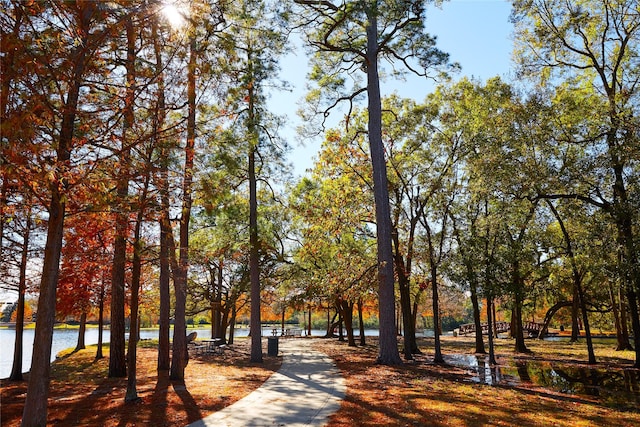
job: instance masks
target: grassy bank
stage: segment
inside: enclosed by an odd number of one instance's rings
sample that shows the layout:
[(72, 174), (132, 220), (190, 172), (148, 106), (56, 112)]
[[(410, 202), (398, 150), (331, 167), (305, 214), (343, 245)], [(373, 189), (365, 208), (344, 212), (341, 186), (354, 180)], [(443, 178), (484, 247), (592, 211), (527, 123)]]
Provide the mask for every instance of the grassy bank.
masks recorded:
[[(451, 363), (457, 360), (475, 360), (473, 338), (442, 337), (442, 346), (446, 364), (433, 364), (433, 339), (422, 340), (419, 344), (424, 354), (416, 355), (415, 360), (396, 367), (391, 367), (373, 364), (378, 350), (373, 341), (365, 347), (349, 348), (344, 343), (328, 342), (317, 344), (335, 360), (347, 379), (347, 396), (340, 410), (332, 419), (330, 426), (486, 426), (490, 425), (517, 426), (640, 426), (640, 386), (636, 384), (636, 392), (619, 401), (611, 401), (603, 391), (600, 396), (563, 392), (551, 387), (537, 385), (535, 381), (541, 371), (528, 368), (529, 382), (505, 374), (491, 385), (485, 383), (491, 375), (491, 368)], [(586, 367), (587, 354), (584, 342), (572, 343), (565, 341), (526, 341), (532, 354), (514, 354), (512, 340), (499, 339), (496, 346), (499, 368), (507, 373), (515, 366), (537, 366), (542, 363), (551, 363), (557, 367)], [(596, 343), (597, 369), (612, 373), (628, 370), (633, 362), (633, 352), (614, 352), (610, 342)]]
[[(475, 356), (473, 339), (469, 337), (441, 337), (446, 364), (433, 364), (433, 338), (418, 341), (423, 353), (397, 367), (375, 364), (378, 350), (374, 337), (368, 337), (368, 346), (350, 347), (333, 339), (317, 339), (313, 345), (333, 359), (346, 379), (348, 391), (339, 411), (331, 418), (329, 426), (495, 426), (634, 426), (640, 425), (640, 381), (633, 382), (633, 378), (640, 378), (640, 371), (631, 369), (634, 352), (615, 352), (611, 340), (597, 341), (595, 348), (598, 365), (591, 367), (586, 364), (587, 354), (584, 342), (527, 340), (532, 353), (514, 354), (512, 340), (498, 339), (496, 345), (498, 368), (478, 366), (485, 356)], [(184, 383), (174, 382), (156, 372), (157, 344), (154, 340), (144, 340), (139, 351), (138, 393), (142, 400), (136, 404), (124, 404), (126, 378), (107, 378), (108, 359), (94, 360), (96, 346), (90, 346), (81, 352), (65, 351), (53, 364), (48, 424), (63, 426), (114, 426), (129, 425), (182, 426), (229, 405), (256, 388), (280, 366), (281, 358), (266, 358), (263, 365), (249, 363), (249, 339), (240, 338), (221, 356), (207, 355), (193, 357), (188, 364)], [(574, 371), (603, 373), (605, 379), (629, 372), (629, 390), (612, 399), (605, 387), (594, 388), (591, 392), (562, 390), (537, 383), (543, 377), (558, 378), (545, 373), (546, 365), (565, 373)], [(19, 426), (27, 383), (3, 382), (2, 387), (1, 426)], [(108, 356), (108, 345), (104, 345), (104, 353)], [(605, 381), (604, 386), (610, 387), (612, 383)]]
[[(233, 403), (258, 387), (280, 366), (281, 358), (266, 358), (262, 365), (249, 363), (249, 340), (236, 339), (236, 343), (229, 347), (223, 355), (201, 355), (191, 357), (185, 372), (185, 381), (171, 381), (166, 371), (159, 374), (156, 369), (157, 357), (157, 343), (146, 339), (138, 349), (137, 388), (140, 401), (136, 403), (124, 403), (127, 378), (108, 378), (109, 350), (108, 344), (103, 345), (104, 359), (94, 360), (97, 348), (94, 344), (78, 352), (66, 350), (58, 354), (58, 359), (52, 363), (48, 418), (48, 425), (64, 426), (103, 427), (142, 425), (147, 426), (184, 426)], [(21, 382), (2, 381), (0, 401), (0, 418), (2, 427), (16, 427), (20, 425), (27, 385), (27, 381)]]

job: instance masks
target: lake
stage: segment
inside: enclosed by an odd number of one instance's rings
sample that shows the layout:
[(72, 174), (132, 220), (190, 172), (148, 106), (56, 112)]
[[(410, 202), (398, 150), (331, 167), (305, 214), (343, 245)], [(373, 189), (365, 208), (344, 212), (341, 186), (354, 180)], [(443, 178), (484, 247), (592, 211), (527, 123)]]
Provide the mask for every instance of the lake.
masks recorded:
[[(15, 329), (10, 329), (0, 328), (0, 378), (7, 378), (11, 373), (15, 340)], [(61, 351), (70, 348), (75, 348), (77, 343), (78, 333), (78, 329), (54, 329), (52, 345), (51, 360), (55, 360), (55, 356)], [(23, 337), (23, 371), (27, 373), (30, 369), (35, 329), (25, 329)], [(85, 344), (89, 345), (98, 343), (98, 328), (87, 328), (85, 336)], [(207, 325), (203, 327), (193, 328), (188, 328), (188, 333), (195, 331), (199, 338), (211, 338), (211, 327)], [(158, 332), (156, 329), (146, 330), (142, 329), (140, 333), (141, 339), (158, 339)], [(235, 329), (234, 334), (237, 337), (247, 336), (249, 329), (244, 327), (239, 327)], [(326, 331), (312, 328), (312, 336), (323, 336)], [(272, 326), (267, 326), (263, 328), (263, 336), (271, 336)], [(378, 335), (378, 331), (374, 329), (366, 329), (365, 334), (370, 336), (374, 336)], [(103, 342), (108, 343), (110, 337), (109, 330), (104, 330), (103, 335)]]
[[(15, 329), (0, 329), (0, 378), (6, 378), (10, 375), (13, 362), (13, 356), (15, 341)], [(78, 329), (54, 329), (52, 345), (52, 362), (60, 351), (70, 348), (75, 348), (78, 337)], [(35, 329), (25, 329), (23, 337), (24, 347), (23, 354), (23, 371), (27, 372), (30, 368)], [(85, 336), (85, 344), (89, 345), (98, 343), (98, 328), (87, 328)], [(199, 337), (206, 338), (211, 338), (211, 330), (209, 326), (204, 328), (189, 328), (188, 332), (196, 331)], [(158, 330), (141, 330), (140, 335), (142, 339), (158, 339)], [(110, 330), (103, 330), (103, 342), (109, 342), (110, 334)], [(246, 329), (236, 329), (236, 336), (247, 335)]]

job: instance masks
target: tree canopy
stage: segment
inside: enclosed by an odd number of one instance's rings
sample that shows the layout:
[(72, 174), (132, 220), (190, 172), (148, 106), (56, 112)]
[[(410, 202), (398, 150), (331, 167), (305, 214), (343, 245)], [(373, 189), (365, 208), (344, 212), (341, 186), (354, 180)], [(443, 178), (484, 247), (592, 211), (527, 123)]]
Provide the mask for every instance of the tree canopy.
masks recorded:
[[(585, 1), (523, 0), (513, 1), (518, 80), (453, 78), (457, 68), (425, 27), (426, 7), (439, 1), (370, 1), (218, 2), (199, 0), (172, 4), (146, 1), (72, 2), (10, 0), (3, 3), (0, 19), (2, 38), (0, 220), (1, 286), (19, 295), (18, 317), (25, 317), (25, 295), (37, 298), (36, 336), (23, 425), (46, 425), (50, 352), (54, 321), (85, 316), (111, 323), (110, 375), (130, 377), (125, 399), (135, 402), (135, 337), (125, 354), (126, 322), (159, 324), (158, 370), (180, 381), (188, 362), (186, 324), (197, 317), (211, 323), (212, 335), (232, 343), (236, 321), (251, 324), (252, 362), (262, 362), (262, 324), (300, 318), (326, 326), (328, 336), (345, 325), (349, 344), (356, 345), (354, 330), (373, 323), (379, 330), (377, 363), (401, 364), (397, 333), (402, 331), (405, 360), (420, 352), (415, 337), (419, 324), (435, 329), (435, 362), (443, 362), (440, 329), (499, 318), (510, 321), (516, 351), (527, 352), (523, 325), (528, 318), (554, 325), (571, 324), (574, 331), (595, 326), (617, 332), (618, 349), (636, 349), (636, 367), (640, 362), (640, 131), (638, 94), (640, 17), (636, 1), (589, 0)], [(278, 59), (288, 51), (291, 36), (303, 39), (310, 67), (308, 92), (300, 109), (306, 124), (298, 135), (283, 135), (283, 121), (269, 104), (269, 93), (287, 88)], [(289, 175), (288, 147), (311, 135), (323, 142), (312, 167), (302, 178)], [(437, 81), (435, 88), (409, 99), (381, 95), (380, 86), (409, 74)], [(476, 334), (476, 351), (485, 351), (482, 333)], [(342, 115), (328, 126), (329, 114)]]

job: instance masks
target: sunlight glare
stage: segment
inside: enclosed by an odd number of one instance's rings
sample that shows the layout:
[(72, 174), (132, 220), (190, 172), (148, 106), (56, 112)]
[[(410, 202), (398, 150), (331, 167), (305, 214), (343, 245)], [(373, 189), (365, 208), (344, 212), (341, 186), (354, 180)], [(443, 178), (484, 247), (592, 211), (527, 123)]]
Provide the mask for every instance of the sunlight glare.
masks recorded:
[(167, 20), (172, 28), (177, 29), (183, 27), (186, 23), (186, 14), (184, 10), (173, 2), (165, 3), (161, 10), (162, 14)]

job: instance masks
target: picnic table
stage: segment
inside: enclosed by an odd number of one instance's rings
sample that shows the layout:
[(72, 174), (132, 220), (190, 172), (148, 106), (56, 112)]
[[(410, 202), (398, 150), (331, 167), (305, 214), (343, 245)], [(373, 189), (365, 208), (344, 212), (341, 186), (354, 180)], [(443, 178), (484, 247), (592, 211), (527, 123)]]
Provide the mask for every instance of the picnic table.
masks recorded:
[(225, 347), (223, 338), (215, 338), (211, 339), (205, 339), (201, 341), (207, 346), (206, 352), (209, 353), (221, 354), (223, 353)]
[(193, 343), (193, 348), (197, 354), (222, 354), (226, 347), (222, 338), (215, 338), (211, 339), (203, 339)]

